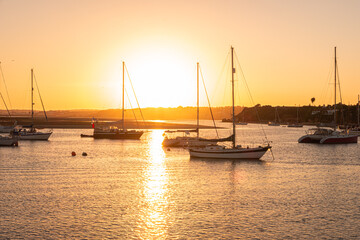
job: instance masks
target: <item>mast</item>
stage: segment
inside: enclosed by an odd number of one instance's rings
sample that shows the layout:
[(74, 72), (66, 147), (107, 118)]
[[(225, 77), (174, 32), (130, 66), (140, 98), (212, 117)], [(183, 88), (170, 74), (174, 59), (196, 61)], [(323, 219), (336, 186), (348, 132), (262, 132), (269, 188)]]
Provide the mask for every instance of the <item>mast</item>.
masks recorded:
[(233, 48), (231, 45), (231, 63), (232, 79), (232, 114), (233, 130), (233, 137), (232, 141), (233, 145), (233, 148), (235, 148), (235, 131), (235, 114), (234, 97), (234, 74), (235, 72), (233, 58)]
[(358, 125), (359, 127), (360, 118), (359, 114), (360, 116), (359, 105), (359, 99), (360, 101), (359, 96), (358, 94)]
[(299, 116), (298, 111), (299, 113), (299, 107), (297, 107), (297, 123), (299, 123)]
[(197, 134), (197, 138), (199, 138), (199, 64), (197, 61), (197, 130), (196, 128)]
[(125, 92), (124, 88), (125, 84), (124, 83), (124, 78), (125, 64), (123, 60), (123, 74), (122, 78), (123, 76), (122, 89), (122, 127), (123, 131), (125, 129), (124, 126), (124, 111), (125, 113), (124, 104), (124, 90)]
[(337, 127), (336, 126), (336, 85), (337, 81), (336, 77), (337, 73), (337, 66), (336, 51), (336, 47), (334, 48), (335, 54), (335, 60), (334, 69), (335, 67), (334, 71), (335, 75), (334, 73), (335, 77), (334, 75), (335, 82), (334, 89), (335, 94), (334, 92), (334, 122), (335, 124), (334, 129), (335, 131)]
[(31, 107), (32, 123), (32, 127), (34, 124), (34, 112), (33, 108), (34, 104), (33, 99), (33, 89), (34, 91), (33, 84), (33, 69), (31, 69)]

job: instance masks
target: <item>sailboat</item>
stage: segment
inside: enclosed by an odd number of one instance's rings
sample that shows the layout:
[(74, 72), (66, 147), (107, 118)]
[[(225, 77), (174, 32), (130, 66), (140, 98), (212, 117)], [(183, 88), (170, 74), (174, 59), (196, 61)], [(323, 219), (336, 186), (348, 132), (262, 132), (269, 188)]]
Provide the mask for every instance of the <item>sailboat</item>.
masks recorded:
[(280, 118), (276, 107), (275, 109), (275, 118), (273, 122), (269, 122), (268, 125), (269, 126), (280, 126)]
[[(194, 130), (185, 130), (167, 131), (164, 133), (183, 133), (184, 135), (185, 136), (170, 137), (166, 135), (162, 143), (163, 147), (199, 147), (214, 146), (218, 142), (226, 141), (230, 141), (232, 137), (233, 136), (227, 137), (229, 138), (215, 139), (210, 139), (200, 138), (199, 129), (199, 116), (200, 118), (199, 109), (199, 63), (197, 63), (197, 128)], [(198, 134), (194, 137), (195, 136), (187, 136), (192, 132), (196, 132)]]
[(125, 95), (125, 63), (123, 60), (122, 65), (123, 71), (122, 92), (122, 129), (118, 129), (118, 128), (113, 126), (109, 127), (101, 127), (97, 125), (94, 125), (94, 129), (93, 136), (96, 139), (140, 139), (144, 132), (142, 131), (131, 130), (127, 130), (125, 127), (125, 107), (124, 103)]
[(358, 95), (357, 111), (357, 126), (351, 127), (349, 130), (349, 134), (357, 135), (360, 136), (360, 105), (359, 107), (360, 100), (360, 96)]
[(253, 147), (252, 148), (248, 147), (245, 148), (238, 145), (236, 145), (236, 138), (235, 117), (234, 84), (234, 75), (235, 71), (233, 57), (233, 47), (231, 47), (231, 63), (232, 85), (232, 133), (233, 137), (232, 138), (232, 148), (227, 148), (223, 146), (218, 145), (214, 146), (210, 146), (203, 148), (189, 148), (190, 157), (198, 158), (219, 159), (249, 159), (258, 160), (271, 148), (270, 144), (265, 146)]
[(246, 123), (245, 120), (245, 109), (243, 109), (242, 114), (243, 116), (242, 121), (241, 121), (234, 123), (237, 125), (248, 125), (247, 121)]
[[(20, 140), (48, 140), (52, 133), (52, 131), (43, 132), (38, 130), (34, 127), (34, 111), (33, 107), (34, 105), (34, 100), (33, 91), (34, 93), (33, 80), (34, 76), (33, 69), (31, 69), (31, 114), (32, 122), (30, 126), (23, 126), (22, 128), (18, 129), (14, 129), (11, 133), (12, 135), (17, 136), (18, 136)], [(44, 108), (45, 117), (47, 118), (46, 114)]]
[(303, 127), (303, 124), (300, 124), (299, 121), (299, 109), (297, 106), (297, 118), (296, 123), (286, 125), (288, 126), (286, 127), (299, 128)]
[[(17, 121), (16, 121), (12, 124), (1, 124), (0, 127), (0, 133), (9, 133), (16, 127), (17, 123)], [(11, 115), (4, 98), (1, 92), (0, 91), (0, 96), (2, 100), (11, 121), (12, 118)], [(1, 65), (1, 61), (0, 64), (0, 69), (1, 75), (3, 79), (3, 80), (5, 84), (5, 80)], [(10, 103), (10, 98), (9, 101)], [(6, 85), (5, 86), (6, 88)]]
[(347, 132), (343, 132), (337, 131), (336, 110), (336, 95), (337, 73), (337, 65), (336, 50), (336, 46), (334, 49), (335, 54), (334, 61), (334, 73), (335, 77), (334, 88), (334, 125), (333, 129), (329, 128), (320, 127), (309, 129), (306, 135), (303, 136), (298, 139), (298, 143), (310, 143), (331, 144), (358, 143), (358, 136), (356, 135), (348, 134)]

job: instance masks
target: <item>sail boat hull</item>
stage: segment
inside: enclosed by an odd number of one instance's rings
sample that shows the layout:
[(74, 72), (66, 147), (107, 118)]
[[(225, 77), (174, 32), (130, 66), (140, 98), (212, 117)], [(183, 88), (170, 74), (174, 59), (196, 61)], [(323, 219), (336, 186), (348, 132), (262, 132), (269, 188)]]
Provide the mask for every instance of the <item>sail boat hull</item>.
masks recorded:
[(19, 135), (19, 139), (22, 140), (38, 140), (47, 141), (51, 135), (53, 133), (51, 132), (46, 133), (40, 132), (36, 132), (32, 133), (31, 132), (27, 133), (20, 133)]
[(136, 139), (134, 140), (140, 139), (143, 133), (142, 131), (128, 131), (120, 132), (122, 131), (112, 132), (98, 132), (94, 131), (93, 137), (96, 139)]
[(245, 148), (236, 148), (228, 149), (222, 148), (210, 147), (206, 149), (189, 149), (190, 157), (197, 158), (218, 159), (249, 159), (258, 160), (272, 147), (268, 146), (265, 146), (267, 147)]

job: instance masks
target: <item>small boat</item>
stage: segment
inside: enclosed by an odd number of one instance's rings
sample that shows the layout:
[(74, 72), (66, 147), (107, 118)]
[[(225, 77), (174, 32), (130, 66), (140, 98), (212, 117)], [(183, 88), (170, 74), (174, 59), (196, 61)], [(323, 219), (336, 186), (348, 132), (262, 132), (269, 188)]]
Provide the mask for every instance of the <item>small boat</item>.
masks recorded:
[(93, 135), (84, 134), (80, 134), (80, 137), (85, 138), (85, 137), (89, 138), (93, 138)]
[(349, 129), (349, 134), (351, 134), (355, 135), (360, 136), (360, 103), (359, 105), (360, 101), (360, 96), (358, 95), (357, 112), (357, 125), (350, 128)]
[(50, 130), (46, 132), (37, 130), (37, 129), (32, 126), (26, 127), (23, 126), (19, 129), (15, 128), (13, 132), (12, 133), (13, 136), (18, 136), (19, 140), (41, 140), (45, 141), (48, 140), (52, 133), (52, 131)]
[(18, 146), (18, 138), (14, 136), (4, 136), (0, 135), (0, 146)]
[(299, 144), (300, 143), (309, 143), (332, 144), (336, 144), (357, 143), (358, 139), (357, 135), (350, 134), (346, 131), (341, 132), (337, 130), (336, 111), (336, 95), (337, 73), (337, 67), (336, 50), (336, 46), (335, 48), (335, 55), (334, 59), (335, 77), (334, 89), (335, 93), (334, 104), (334, 120), (333, 125), (334, 125), (333, 129), (329, 128), (321, 127), (314, 128), (309, 130), (306, 135), (303, 136), (298, 139)]
[(303, 124), (300, 124), (299, 121), (299, 108), (297, 108), (297, 119), (296, 123), (286, 125), (288, 126), (286, 127), (299, 128), (303, 127)]
[[(34, 111), (33, 107), (35, 103), (34, 104), (33, 98), (34, 100), (33, 94), (34, 90), (33, 83), (34, 76), (33, 69), (31, 69), (31, 112), (32, 124), (29, 126), (24, 126), (20, 128), (15, 128), (11, 133), (11, 135), (16, 136), (21, 140), (40, 140), (45, 141), (43, 140), (48, 140), (52, 133), (52, 131), (50, 130), (46, 132), (40, 131), (34, 127)], [(44, 106), (43, 104), (43, 106), (44, 113), (45, 115), (46, 120), (47, 118), (46, 112)], [(40, 98), (41, 100), (41, 95)]]
[(124, 129), (119, 129), (113, 126), (109, 127), (105, 127), (101, 128), (102, 127), (97, 127), (94, 129), (93, 138), (96, 139), (140, 139), (143, 133), (143, 131), (129, 130), (122, 128)]
[(269, 121), (268, 126), (280, 126), (280, 118), (276, 107), (275, 109), (275, 117), (274, 122), (270, 122)]
[(245, 112), (244, 111), (246, 110), (243, 109), (242, 114), (243, 118), (241, 119), (243, 120), (235, 123), (237, 125), (248, 125), (247, 121), (246, 123), (245, 120)]
[(358, 139), (356, 135), (350, 135), (345, 132), (341, 132), (334, 130), (330, 128), (319, 127), (317, 128), (313, 128), (308, 130), (306, 135), (303, 136), (298, 139), (299, 144), (300, 143), (310, 143), (331, 144), (352, 143), (357, 143), (357, 139)]
[(234, 94), (234, 75), (235, 71), (233, 57), (233, 47), (231, 47), (231, 63), (232, 85), (232, 132), (233, 130), (231, 141), (232, 139), (232, 147), (228, 148), (219, 145), (215, 146), (207, 146), (204, 148), (189, 148), (190, 157), (198, 158), (215, 159), (246, 159), (259, 160), (271, 147), (269, 143), (265, 146), (251, 147), (243, 147), (239, 145), (236, 145), (236, 132), (235, 123)]
[(17, 124), (16, 120), (15, 123), (12, 125), (0, 125), (0, 133), (11, 133), (9, 132), (13, 131)]
[(127, 130), (125, 127), (125, 110), (124, 106), (125, 92), (125, 62), (123, 62), (122, 65), (123, 69), (122, 90), (122, 128), (120, 129), (114, 126), (100, 126), (97, 124), (93, 124), (94, 130), (93, 135), (94, 139), (120, 139), (118, 140), (127, 139), (140, 139), (144, 132), (142, 131), (131, 130)]

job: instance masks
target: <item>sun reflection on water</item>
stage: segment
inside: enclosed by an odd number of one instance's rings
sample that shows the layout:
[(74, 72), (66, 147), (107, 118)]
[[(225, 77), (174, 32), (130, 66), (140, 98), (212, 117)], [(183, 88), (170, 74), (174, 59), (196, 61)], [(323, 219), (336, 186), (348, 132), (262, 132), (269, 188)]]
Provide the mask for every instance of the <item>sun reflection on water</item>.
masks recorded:
[(166, 238), (167, 234), (168, 210), (168, 175), (165, 160), (165, 154), (162, 148), (163, 130), (153, 130), (149, 140), (148, 159), (148, 165), (144, 172), (144, 179), (142, 193), (142, 203), (140, 207), (139, 222), (141, 230), (140, 235), (141, 239), (162, 238)]

